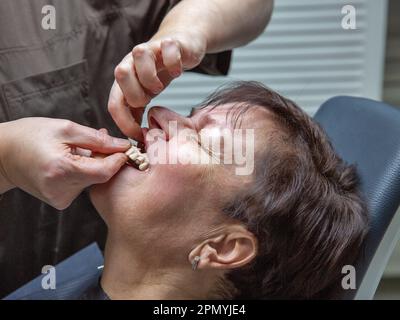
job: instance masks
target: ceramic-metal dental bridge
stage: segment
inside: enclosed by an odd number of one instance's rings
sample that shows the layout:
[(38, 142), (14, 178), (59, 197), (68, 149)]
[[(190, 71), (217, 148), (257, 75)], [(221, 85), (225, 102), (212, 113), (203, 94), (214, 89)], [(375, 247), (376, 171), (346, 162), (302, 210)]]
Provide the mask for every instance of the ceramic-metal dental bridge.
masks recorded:
[(131, 146), (129, 150), (124, 153), (129, 157), (128, 162), (136, 168), (141, 171), (145, 171), (149, 166), (149, 160), (146, 153), (142, 153), (142, 152), (139, 147), (134, 144), (132, 140), (131, 141)]

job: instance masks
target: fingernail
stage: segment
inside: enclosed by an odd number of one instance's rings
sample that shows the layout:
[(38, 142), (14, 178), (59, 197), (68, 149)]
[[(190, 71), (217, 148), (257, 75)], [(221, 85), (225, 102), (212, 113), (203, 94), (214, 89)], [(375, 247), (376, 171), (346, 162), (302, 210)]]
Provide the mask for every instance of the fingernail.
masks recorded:
[(113, 141), (114, 145), (118, 146), (119, 147), (124, 147), (128, 148), (130, 146), (130, 142), (128, 140), (124, 139), (117, 138), (113, 138)]
[(177, 48), (177, 44), (173, 41), (171, 40), (164, 43), (165, 48), (166, 52), (167, 50), (169, 54), (175, 53)]
[(168, 38), (163, 41), (164, 45), (168, 47), (174, 45), (174, 41), (170, 38)]

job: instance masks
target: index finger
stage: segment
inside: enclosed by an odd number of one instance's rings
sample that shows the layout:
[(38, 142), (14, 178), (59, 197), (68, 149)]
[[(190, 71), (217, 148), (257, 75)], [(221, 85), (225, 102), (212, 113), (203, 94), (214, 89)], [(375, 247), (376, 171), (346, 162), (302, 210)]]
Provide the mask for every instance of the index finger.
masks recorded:
[[(138, 141), (143, 141), (143, 136), (141, 128), (139, 124), (134, 117), (130, 109), (125, 100), (124, 95), (117, 82), (115, 80), (110, 93), (108, 104), (108, 110), (116, 124), (125, 135)], [(142, 107), (141, 110), (145, 110)]]
[(155, 95), (159, 94), (164, 88), (162, 83), (157, 75), (155, 56), (151, 49), (142, 44), (142, 45), (137, 46), (132, 50), (132, 54), (134, 58), (134, 64), (137, 75), (142, 86), (153, 93)]
[(106, 153), (107, 154), (126, 151), (130, 146), (130, 142), (126, 139), (122, 139), (113, 137), (109, 135), (103, 131), (98, 130), (78, 124), (72, 123), (67, 129), (65, 133), (65, 143), (78, 147), (96, 152)]

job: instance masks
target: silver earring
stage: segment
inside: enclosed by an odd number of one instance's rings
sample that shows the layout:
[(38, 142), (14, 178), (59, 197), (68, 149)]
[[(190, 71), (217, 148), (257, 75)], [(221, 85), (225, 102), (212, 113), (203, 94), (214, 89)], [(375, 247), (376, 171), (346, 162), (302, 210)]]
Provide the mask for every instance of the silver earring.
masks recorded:
[(192, 270), (194, 270), (194, 272), (197, 268), (200, 261), (200, 256), (195, 256), (195, 257), (192, 262)]

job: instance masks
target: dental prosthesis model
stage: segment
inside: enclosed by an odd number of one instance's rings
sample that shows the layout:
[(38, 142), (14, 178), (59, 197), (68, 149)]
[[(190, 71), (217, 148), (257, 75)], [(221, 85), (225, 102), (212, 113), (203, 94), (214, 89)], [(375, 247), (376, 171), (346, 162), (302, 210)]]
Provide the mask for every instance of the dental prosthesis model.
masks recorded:
[(142, 153), (139, 148), (132, 144), (131, 148), (127, 151), (125, 153), (129, 158), (128, 162), (141, 171), (145, 171), (149, 166), (149, 160), (146, 153)]

